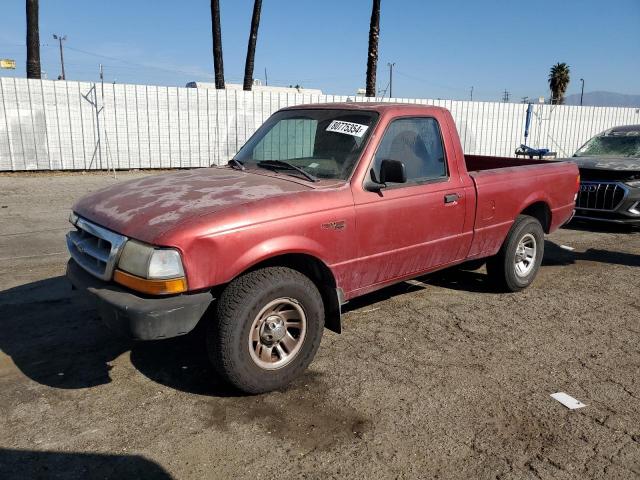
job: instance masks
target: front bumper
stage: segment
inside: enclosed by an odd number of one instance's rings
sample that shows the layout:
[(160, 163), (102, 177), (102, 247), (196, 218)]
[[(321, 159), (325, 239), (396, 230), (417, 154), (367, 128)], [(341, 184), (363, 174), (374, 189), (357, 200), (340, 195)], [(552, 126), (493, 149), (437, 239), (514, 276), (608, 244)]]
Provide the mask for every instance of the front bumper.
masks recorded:
[(79, 266), (74, 260), (69, 259), (66, 275), (75, 288), (95, 299), (100, 317), (111, 328), (131, 338), (142, 340), (150, 340), (168, 338), (186, 334), (193, 330), (211, 303), (214, 299), (210, 292), (177, 295), (168, 297), (151, 297), (138, 295), (115, 284), (97, 279)]
[(626, 186), (627, 192), (622, 200), (614, 209), (608, 210), (581, 208), (576, 204), (576, 212), (574, 218), (577, 220), (583, 220), (631, 225), (640, 225), (640, 188)]
[(620, 215), (611, 214), (601, 215), (595, 214), (592, 212), (582, 211), (578, 210), (576, 214), (573, 218), (575, 220), (589, 221), (610, 223), (622, 225), (636, 225), (640, 226), (640, 218), (635, 219)]

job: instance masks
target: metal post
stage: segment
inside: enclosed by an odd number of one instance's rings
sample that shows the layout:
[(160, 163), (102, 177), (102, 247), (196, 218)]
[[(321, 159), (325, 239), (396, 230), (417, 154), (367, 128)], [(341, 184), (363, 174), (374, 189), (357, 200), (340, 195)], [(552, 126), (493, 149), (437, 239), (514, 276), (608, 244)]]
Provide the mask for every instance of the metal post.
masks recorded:
[[(105, 145), (106, 165), (108, 171), (111, 165), (115, 179), (116, 175), (115, 163), (112, 163), (113, 159), (110, 150), (109, 142), (106, 127), (106, 115), (103, 124)], [(103, 112), (105, 103), (104, 96), (104, 74), (103, 65), (99, 63), (99, 76), (101, 84), (101, 104), (99, 112)]]
[(474, 88), (475, 87), (471, 86), (470, 91), (470, 101), (473, 101), (473, 92)]
[(393, 68), (395, 66), (395, 62), (393, 63), (388, 63), (389, 69), (389, 98), (393, 98), (392, 91)]
[(94, 100), (93, 98), (94, 103), (96, 122), (97, 140), (96, 147), (98, 155), (99, 163), (99, 169), (102, 169), (102, 156), (101, 137), (99, 117), (100, 110), (98, 106), (98, 100), (97, 91), (95, 82), (92, 87), (93, 88)]
[(584, 79), (582, 78), (580, 78), (581, 84), (581, 91), (580, 102), (580, 106), (584, 105), (583, 104), (584, 85)]

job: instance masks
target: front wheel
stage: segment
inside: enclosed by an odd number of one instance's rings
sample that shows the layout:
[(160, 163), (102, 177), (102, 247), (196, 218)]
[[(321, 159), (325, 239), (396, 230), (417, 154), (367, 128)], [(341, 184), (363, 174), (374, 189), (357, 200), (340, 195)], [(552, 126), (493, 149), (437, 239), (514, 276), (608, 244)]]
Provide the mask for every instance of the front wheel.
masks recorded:
[(512, 226), (498, 254), (487, 261), (487, 271), (489, 276), (497, 285), (511, 292), (517, 292), (527, 287), (532, 283), (539, 269), (544, 253), (544, 233), (540, 222), (535, 218), (525, 215), (519, 215)]
[(284, 387), (303, 372), (311, 362), (320, 344), (324, 325), (324, 307), (320, 293), (312, 281), (300, 272), (284, 267), (269, 267), (250, 272), (232, 281), (222, 293), (217, 304), (215, 317), (208, 327), (207, 342), (209, 355), (214, 367), (223, 378), (242, 391), (249, 393), (260, 393)]

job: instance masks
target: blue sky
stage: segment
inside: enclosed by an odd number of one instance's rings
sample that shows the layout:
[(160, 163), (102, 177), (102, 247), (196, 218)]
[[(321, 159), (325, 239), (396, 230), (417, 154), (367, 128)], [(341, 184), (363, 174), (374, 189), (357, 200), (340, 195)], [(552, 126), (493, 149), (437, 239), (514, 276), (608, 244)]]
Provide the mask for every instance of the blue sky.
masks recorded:
[[(506, 88), (514, 98), (548, 96), (546, 79), (550, 65), (559, 61), (570, 64), (572, 81), (568, 93), (580, 92), (579, 78), (585, 78), (586, 91), (604, 90), (640, 95), (640, 0), (620, 0), (612, 4), (598, 0), (488, 0), (476, 1), (382, 0), (378, 89), (384, 89), (388, 82), (387, 62), (395, 62), (393, 89), (395, 97), (448, 98), (465, 99), (474, 86), (474, 99), (498, 100)], [(209, 0), (170, 1), (114, 0), (104, 1), (40, 0), (40, 30), (42, 66), (50, 78), (56, 78), (60, 71), (57, 45), (50, 35), (56, 33), (66, 34), (65, 65), (68, 79), (97, 80), (98, 63), (105, 64), (105, 79), (111, 82), (183, 85), (190, 80), (213, 81)], [(270, 84), (298, 84), (336, 94), (352, 94), (364, 83), (371, 0), (264, 0), (256, 57), (255, 78), (263, 78), (266, 67)], [(253, 0), (221, 0), (225, 75), (227, 81), (241, 83)], [(0, 7), (0, 58), (15, 58), (17, 71), (0, 70), (0, 76), (25, 76), (25, 25), (24, 0), (5, 0)]]

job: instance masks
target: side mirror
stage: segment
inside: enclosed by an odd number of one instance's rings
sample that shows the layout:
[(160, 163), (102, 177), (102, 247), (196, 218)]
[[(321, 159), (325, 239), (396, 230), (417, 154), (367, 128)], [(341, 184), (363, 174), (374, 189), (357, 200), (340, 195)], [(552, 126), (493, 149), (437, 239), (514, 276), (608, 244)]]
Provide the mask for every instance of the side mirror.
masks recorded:
[(398, 160), (384, 159), (386, 160), (382, 160), (380, 168), (380, 182), (384, 184), (388, 182), (395, 183), (406, 183), (407, 179), (404, 163)]
[(407, 179), (404, 165), (401, 161), (385, 159), (381, 161), (380, 172), (380, 180), (377, 179), (374, 169), (372, 168), (363, 185), (364, 189), (368, 191), (380, 193), (382, 189), (386, 187), (386, 182), (401, 183), (406, 183)]

